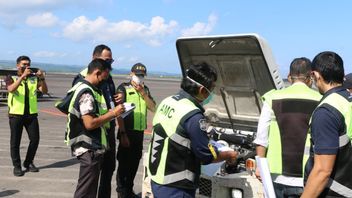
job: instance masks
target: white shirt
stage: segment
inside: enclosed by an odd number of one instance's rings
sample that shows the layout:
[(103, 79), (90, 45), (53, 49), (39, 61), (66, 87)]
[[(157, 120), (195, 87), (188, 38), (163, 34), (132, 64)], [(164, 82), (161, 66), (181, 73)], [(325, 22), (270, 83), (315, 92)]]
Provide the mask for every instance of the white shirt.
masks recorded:
[(262, 110), (259, 118), (256, 136), (256, 138), (254, 141), (255, 144), (260, 145), (266, 148), (268, 147), (268, 140), (269, 130), (271, 119), (271, 109), (267, 103), (264, 103), (262, 107)]
[[(94, 111), (94, 98), (91, 94), (87, 93), (84, 93), (80, 98), (79, 103), (79, 107), (81, 115), (81, 116), (89, 114)], [(82, 147), (77, 147), (73, 152), (73, 153), (76, 157), (81, 155), (88, 151), (89, 149)]]

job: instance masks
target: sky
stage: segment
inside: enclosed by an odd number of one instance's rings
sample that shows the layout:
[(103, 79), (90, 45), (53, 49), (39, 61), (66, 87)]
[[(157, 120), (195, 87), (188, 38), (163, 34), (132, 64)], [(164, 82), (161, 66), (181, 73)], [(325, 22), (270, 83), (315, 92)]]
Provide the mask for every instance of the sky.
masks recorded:
[(90, 0), (0, 0), (0, 60), (14, 60), (21, 55), (29, 55), (34, 62), (84, 66), (90, 62), (94, 47), (99, 44), (107, 44), (112, 50), (114, 59), (113, 68), (129, 68), (136, 62), (143, 62), (150, 71), (181, 73), (175, 45), (177, 38), (184, 36), (218, 35), (252, 33), (258, 34), (268, 42), (271, 48), (276, 62), (283, 77), (287, 76), (289, 64), (295, 57), (306, 57), (313, 59), (315, 55), (322, 51), (333, 51), (337, 53), (344, 59), (345, 73), (352, 72), (352, 24), (352, 1), (344, 0), (335, 1), (317, 0), (276, 1), (272, 0), (179, 0)]

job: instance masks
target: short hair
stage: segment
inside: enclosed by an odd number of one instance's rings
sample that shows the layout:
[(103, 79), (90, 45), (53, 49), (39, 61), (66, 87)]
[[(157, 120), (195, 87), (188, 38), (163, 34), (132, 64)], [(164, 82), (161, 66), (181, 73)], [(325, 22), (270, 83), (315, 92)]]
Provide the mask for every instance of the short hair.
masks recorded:
[(16, 62), (18, 65), (21, 61), (26, 60), (30, 62), (31, 62), (30, 58), (28, 56), (22, 55), (23, 56), (19, 56), (16, 60)]
[(107, 46), (103, 44), (99, 44), (101, 45), (98, 45), (94, 48), (93, 53), (93, 57), (100, 57), (103, 51), (103, 50), (107, 50), (111, 52), (111, 49)]
[(88, 67), (88, 71), (87, 73), (89, 74), (93, 73), (97, 68), (99, 71), (103, 71), (107, 70), (111, 71), (111, 65), (102, 59), (101, 59), (97, 58), (99, 59), (94, 59), (89, 63)]
[(300, 57), (302, 58), (296, 58), (291, 62), (290, 67), (290, 76), (294, 77), (305, 76), (309, 76), (311, 71), (311, 62), (308, 58), (304, 57)]
[(312, 70), (320, 73), (326, 83), (332, 83), (330, 82), (339, 83), (343, 83), (344, 75), (344, 70), (343, 61), (341, 57), (336, 53), (331, 51), (324, 51), (315, 56), (312, 62)]
[[(193, 96), (197, 95), (198, 94), (199, 84), (195, 83), (191, 81), (193, 80), (206, 87), (206, 88), (210, 90), (211, 89), (214, 82), (216, 82), (217, 78), (217, 73), (215, 69), (210, 65), (204, 62), (201, 63), (192, 65), (191, 65), (187, 71), (185, 72), (185, 76), (182, 80), (181, 84), (181, 88), (188, 93)], [(192, 80), (191, 80), (187, 78), (191, 78)]]
[(344, 78), (343, 87), (347, 89), (352, 89), (352, 73), (347, 74)]

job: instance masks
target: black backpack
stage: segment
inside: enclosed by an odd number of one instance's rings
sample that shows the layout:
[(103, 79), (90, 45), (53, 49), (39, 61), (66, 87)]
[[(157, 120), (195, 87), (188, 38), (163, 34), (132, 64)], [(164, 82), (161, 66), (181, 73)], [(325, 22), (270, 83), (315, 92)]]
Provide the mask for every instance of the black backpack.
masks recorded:
[(68, 111), (70, 103), (75, 92), (78, 86), (81, 86), (79, 85), (83, 83), (80, 81), (81, 82), (77, 82), (67, 93), (65, 97), (55, 103), (55, 107), (63, 113), (67, 114), (69, 113)]

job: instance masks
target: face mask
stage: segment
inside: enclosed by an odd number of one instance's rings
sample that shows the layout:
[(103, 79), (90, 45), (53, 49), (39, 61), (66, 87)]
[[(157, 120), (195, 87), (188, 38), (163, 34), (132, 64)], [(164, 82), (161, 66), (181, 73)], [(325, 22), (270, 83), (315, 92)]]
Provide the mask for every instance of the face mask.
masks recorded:
[(208, 97), (201, 102), (202, 106), (203, 106), (209, 103), (213, 98), (214, 94), (207, 88), (203, 85), (199, 83), (191, 78), (187, 76), (186, 78), (188, 79), (199, 86), (204, 87), (207, 91), (209, 93)]
[(133, 75), (132, 78), (132, 82), (133, 80), (136, 84), (140, 85), (138, 84), (143, 84), (144, 78), (143, 76), (139, 76)]
[(107, 80), (103, 80), (99, 82), (97, 86), (99, 88), (103, 88), (104, 84), (106, 84)]
[(209, 101), (210, 103), (214, 96), (214, 93), (210, 93), (208, 97), (206, 99), (202, 101), (202, 106), (203, 106), (209, 103)]

